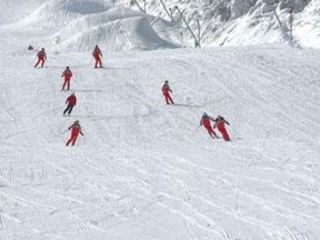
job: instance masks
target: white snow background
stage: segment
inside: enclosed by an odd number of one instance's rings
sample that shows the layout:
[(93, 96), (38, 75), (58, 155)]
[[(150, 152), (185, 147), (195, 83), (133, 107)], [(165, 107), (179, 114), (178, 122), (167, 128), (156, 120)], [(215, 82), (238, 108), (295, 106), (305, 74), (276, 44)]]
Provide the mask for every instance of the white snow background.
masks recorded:
[[(267, 33), (276, 41), (266, 41), (258, 34), (251, 34), (253, 41), (261, 45), (249, 46), (243, 41), (247, 28), (235, 35), (229, 34), (231, 47), (221, 47), (197, 49), (178, 47), (192, 44), (181, 41), (181, 29), (176, 23), (131, 9), (104, 0), (0, 0), (0, 240), (7, 240), (198, 240), (320, 240), (320, 234), (320, 124), (320, 53), (318, 49), (288, 47), (278, 36), (279, 29)], [(198, 126), (204, 110), (214, 117), (221, 113), (230, 123), (229, 131), (233, 142), (210, 139), (205, 130)], [(307, 44), (298, 39), (298, 45), (319, 47), (318, 0), (313, 0), (303, 8), (306, 22), (299, 30), (312, 44)], [(60, 75), (67, 64), (75, 74), (70, 86), (79, 98), (71, 118), (63, 118), (64, 102), (69, 93), (60, 92), (62, 81)], [(69, 135), (67, 128), (76, 119), (80, 120), (85, 136), (80, 137), (76, 146), (67, 148), (64, 144)], [(33, 69), (36, 52), (26, 50), (29, 44), (47, 49), (48, 59), (45, 69)], [(106, 69), (94, 70), (91, 50), (97, 43), (102, 47)], [(164, 80), (169, 80), (177, 106), (166, 106), (160, 91)], [(219, 41), (207, 34), (206, 46), (219, 45)]]

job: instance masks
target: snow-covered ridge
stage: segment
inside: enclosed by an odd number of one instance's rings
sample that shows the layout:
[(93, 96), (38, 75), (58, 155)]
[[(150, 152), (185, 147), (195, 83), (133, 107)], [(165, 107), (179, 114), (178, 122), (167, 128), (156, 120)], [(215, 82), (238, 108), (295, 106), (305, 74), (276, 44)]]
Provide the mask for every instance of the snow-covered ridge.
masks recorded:
[(174, 24), (124, 7), (114, 7), (110, 1), (98, 0), (51, 0), (42, 4), (37, 10), (33, 11), (30, 15), (20, 22), (20, 25), (37, 28), (45, 30), (50, 37), (50, 41), (56, 50), (65, 50), (84, 51), (91, 50), (95, 44), (99, 44), (102, 48), (110, 50), (146, 50), (164, 48), (174, 48), (179, 46), (179, 37), (178, 30)]

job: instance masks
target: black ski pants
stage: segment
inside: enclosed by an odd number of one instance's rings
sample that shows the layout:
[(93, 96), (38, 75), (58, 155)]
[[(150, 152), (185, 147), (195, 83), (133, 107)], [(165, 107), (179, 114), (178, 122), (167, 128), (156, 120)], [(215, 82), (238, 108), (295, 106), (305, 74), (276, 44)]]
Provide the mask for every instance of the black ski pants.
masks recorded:
[(68, 111), (68, 115), (70, 115), (72, 111), (74, 106), (70, 105), (68, 105), (66, 109), (65, 109), (63, 113), (65, 115)]

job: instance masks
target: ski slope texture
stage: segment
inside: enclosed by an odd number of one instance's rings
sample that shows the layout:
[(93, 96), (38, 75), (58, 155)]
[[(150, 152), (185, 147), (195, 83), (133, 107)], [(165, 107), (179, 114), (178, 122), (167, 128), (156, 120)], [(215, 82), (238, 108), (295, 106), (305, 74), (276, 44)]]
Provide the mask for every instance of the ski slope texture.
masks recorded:
[[(319, 50), (290, 48), (280, 45), (202, 49), (169, 49), (146, 51), (108, 51), (107, 46), (103, 48), (105, 69), (94, 70), (91, 51), (59, 48), (51, 40), (57, 29), (44, 29), (21, 24), (25, 19), (12, 17), (0, 24), (0, 239), (65, 240), (164, 240), (320, 240), (320, 124), (320, 89)], [(221, 113), (230, 123), (231, 142), (210, 139), (205, 130), (198, 126), (204, 110), (214, 117)], [(62, 83), (60, 76), (67, 64), (75, 74), (70, 86), (79, 99), (71, 117), (63, 117), (64, 103), (69, 93), (60, 91)], [(65, 148), (65, 142), (69, 136), (68, 127), (78, 118), (85, 134), (74, 147)], [(28, 44), (33, 41), (36, 48), (46, 47), (48, 59), (45, 69), (34, 69), (35, 52), (26, 50)], [(166, 106), (160, 90), (164, 80), (169, 80), (176, 106)], [(24, 3), (16, 10), (28, 19), (30, 12), (37, 11), (36, 0), (29, 4)], [(146, 40), (148, 45), (156, 49), (155, 39)]]

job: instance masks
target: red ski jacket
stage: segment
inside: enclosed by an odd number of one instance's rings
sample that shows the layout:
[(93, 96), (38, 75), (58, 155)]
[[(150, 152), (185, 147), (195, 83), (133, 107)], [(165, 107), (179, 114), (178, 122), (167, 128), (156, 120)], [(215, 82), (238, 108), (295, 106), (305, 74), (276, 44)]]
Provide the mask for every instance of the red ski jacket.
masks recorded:
[(210, 120), (214, 121), (214, 119), (208, 116), (203, 116), (200, 122), (200, 125), (204, 125), (207, 129), (207, 127), (211, 127), (211, 125)]
[(77, 100), (76, 96), (72, 95), (68, 97), (66, 101), (66, 104), (67, 102), (69, 106), (75, 106), (77, 102)]
[(214, 124), (214, 128), (217, 127), (219, 129), (223, 129), (225, 128), (224, 124), (230, 125), (229, 124), (222, 116), (221, 118), (217, 118), (216, 121), (215, 126)]
[(38, 58), (41, 59), (46, 59), (46, 53), (43, 51), (39, 51), (37, 54)]
[(62, 75), (62, 78), (63, 76), (66, 80), (70, 80), (73, 75), (71, 71), (69, 70), (65, 70)]
[(96, 58), (97, 58), (101, 56), (102, 56), (101, 50), (99, 48), (95, 48), (93, 51), (92, 55)]
[(162, 88), (162, 93), (165, 95), (169, 95), (169, 92), (173, 92), (172, 91), (169, 86), (168, 84), (164, 84)]
[(83, 134), (81, 130), (81, 126), (78, 124), (75, 123), (73, 124), (67, 129), (71, 130), (71, 134), (74, 135), (78, 135), (80, 133), (82, 136)]

